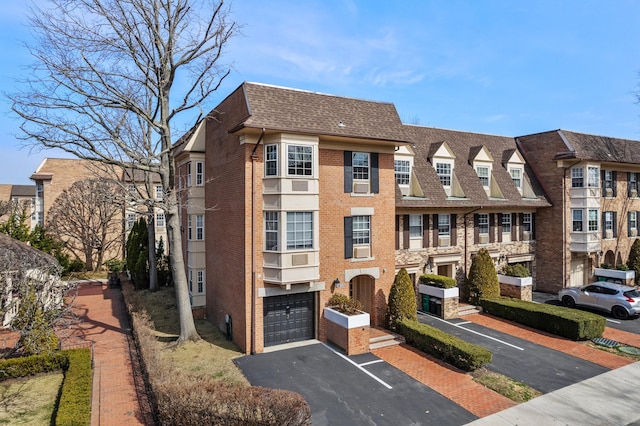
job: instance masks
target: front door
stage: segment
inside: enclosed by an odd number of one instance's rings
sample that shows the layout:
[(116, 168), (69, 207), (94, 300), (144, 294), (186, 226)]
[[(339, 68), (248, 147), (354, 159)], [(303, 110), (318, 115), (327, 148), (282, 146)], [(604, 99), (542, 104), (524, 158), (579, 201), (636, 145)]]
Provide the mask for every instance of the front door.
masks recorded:
[(373, 277), (366, 275), (361, 275), (351, 279), (351, 298), (360, 301), (363, 306), (363, 310), (368, 313), (372, 312), (373, 301), (374, 297), (375, 281)]

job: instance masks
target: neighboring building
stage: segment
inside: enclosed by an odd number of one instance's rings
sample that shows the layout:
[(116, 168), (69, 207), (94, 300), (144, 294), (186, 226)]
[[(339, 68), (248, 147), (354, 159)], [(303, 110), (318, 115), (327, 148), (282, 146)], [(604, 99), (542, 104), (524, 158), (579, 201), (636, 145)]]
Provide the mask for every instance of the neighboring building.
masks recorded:
[[(321, 317), (323, 309), (332, 293), (341, 292), (361, 301), (375, 325), (383, 325), (388, 294), (394, 279), (395, 268), (393, 226), (395, 215), (394, 151), (408, 142), (404, 129), (393, 104), (359, 100), (257, 84), (245, 83), (233, 92), (178, 144), (179, 187), (194, 185), (194, 164), (205, 157), (204, 205), (182, 201), (192, 225), (183, 227), (183, 232), (193, 231), (194, 218), (205, 210), (203, 235), (206, 252), (206, 309), (208, 319), (224, 330), (228, 320), (232, 325), (233, 340), (246, 352), (262, 352), (266, 346), (313, 338), (326, 339)], [(194, 245), (194, 251), (187, 250), (186, 265), (199, 265), (203, 255)]]
[(20, 290), (24, 291), (23, 287), (28, 286), (34, 290), (45, 309), (59, 308), (63, 302), (63, 293), (67, 284), (59, 279), (61, 270), (55, 258), (10, 237), (0, 233), (0, 287), (2, 291), (0, 295), (0, 313), (2, 317), (2, 326), (7, 327), (18, 312), (20, 301)]
[[(27, 218), (26, 222), (31, 230), (39, 223), (35, 208), (36, 202), (36, 187), (33, 185), (22, 185), (0, 184), (0, 201), (11, 202), (14, 208), (13, 212), (21, 212), (21, 208), (26, 208)], [(8, 219), (9, 215), (0, 215), (0, 223), (4, 222)]]
[(604, 263), (614, 266), (626, 262), (632, 242), (637, 238), (640, 203), (638, 183), (640, 179), (640, 142), (559, 130), (555, 130), (516, 138), (518, 145), (527, 161), (542, 184), (554, 207), (539, 212), (538, 223), (537, 240), (537, 259), (545, 268), (539, 268), (536, 282), (539, 290), (555, 293), (563, 287), (582, 285), (593, 280), (594, 269)]
[(512, 138), (415, 126), (407, 126), (413, 144), (395, 152), (396, 204), (395, 236), (396, 252), (396, 270), (405, 267), (416, 284), (420, 275), (426, 273), (446, 276), (457, 279), (459, 286), (463, 285), (473, 255), (482, 248), (487, 249), (499, 270), (509, 264), (524, 264), (536, 277), (536, 233), (538, 212), (550, 205), (534, 175), (529, 172), (527, 165)]

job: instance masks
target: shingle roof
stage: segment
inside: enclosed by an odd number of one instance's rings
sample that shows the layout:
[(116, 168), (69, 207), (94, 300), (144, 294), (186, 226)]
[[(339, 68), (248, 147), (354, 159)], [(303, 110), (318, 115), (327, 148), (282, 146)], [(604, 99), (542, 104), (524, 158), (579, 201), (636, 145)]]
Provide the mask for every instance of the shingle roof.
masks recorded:
[[(396, 191), (396, 206), (401, 207), (507, 207), (545, 207), (550, 206), (540, 186), (531, 173), (525, 168), (525, 179), (529, 180), (537, 197), (534, 201), (522, 197), (502, 163), (502, 159), (511, 157), (516, 148), (515, 139), (513, 138), (416, 126), (406, 126), (411, 137), (415, 154), (414, 168), (417, 179), (425, 195), (424, 199), (403, 197)], [(448, 198), (429, 159), (442, 143), (446, 143), (455, 155), (454, 172), (463, 190), (465, 198), (454, 199)], [(488, 197), (470, 161), (484, 145), (493, 157), (492, 175), (503, 194), (504, 199), (499, 200)]]
[(392, 103), (370, 101), (260, 84), (252, 83), (243, 83), (243, 88), (249, 114), (242, 123), (237, 123), (237, 127), (265, 128), (271, 130), (366, 139), (383, 141), (402, 142), (407, 140), (402, 123), (395, 108)]
[(10, 271), (18, 269), (32, 268), (51, 267), (58, 265), (57, 260), (53, 257), (24, 243), (14, 239), (5, 234), (0, 234), (0, 271)]
[(629, 163), (640, 163), (640, 141), (586, 134), (563, 130), (557, 132), (566, 139), (570, 145), (569, 150), (573, 152), (576, 159), (590, 160), (610, 162)]
[(11, 192), (11, 196), (24, 197), (34, 197), (36, 193), (36, 186), (34, 185), (12, 185)]

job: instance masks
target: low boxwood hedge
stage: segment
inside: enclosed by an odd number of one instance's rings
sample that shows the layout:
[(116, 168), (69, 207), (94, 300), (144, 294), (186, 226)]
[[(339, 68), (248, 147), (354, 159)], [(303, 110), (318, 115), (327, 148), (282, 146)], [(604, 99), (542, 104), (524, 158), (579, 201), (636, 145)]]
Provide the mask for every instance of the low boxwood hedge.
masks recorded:
[(420, 276), (419, 281), (420, 284), (428, 285), (446, 289), (456, 287), (457, 285), (457, 281), (450, 277), (438, 275), (430, 274), (424, 274)]
[(498, 298), (494, 299), (480, 299), (480, 305), (485, 313), (512, 321), (543, 331), (573, 340), (589, 340), (597, 337), (601, 337), (605, 327), (605, 318), (594, 313), (547, 304), (542, 304), (507, 298)]
[(55, 425), (89, 425), (91, 422), (91, 406), (92, 374), (91, 351), (86, 349), (73, 349), (64, 351), (69, 359), (69, 365), (65, 373), (64, 379), (59, 400), (57, 412), (55, 418)]
[(397, 322), (398, 332), (404, 336), (408, 344), (423, 352), (427, 353), (452, 365), (466, 371), (473, 371), (492, 361), (492, 353), (487, 349), (477, 345), (469, 343), (431, 326), (414, 321), (405, 319)]
[(44, 372), (49, 372), (59, 370), (65, 370), (68, 365), (68, 357), (62, 351), (47, 355), (34, 355), (0, 360), (0, 381), (16, 378), (29, 376)]

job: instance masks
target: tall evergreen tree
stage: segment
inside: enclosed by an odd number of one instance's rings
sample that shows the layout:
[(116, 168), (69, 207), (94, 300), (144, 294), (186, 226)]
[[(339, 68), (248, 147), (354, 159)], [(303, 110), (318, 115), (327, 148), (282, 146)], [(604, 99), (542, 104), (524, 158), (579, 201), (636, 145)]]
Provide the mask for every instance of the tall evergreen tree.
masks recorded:
[(388, 303), (387, 316), (387, 326), (392, 330), (396, 330), (396, 322), (403, 319), (417, 320), (417, 305), (414, 287), (408, 274), (405, 268), (402, 268), (395, 277), (394, 282), (390, 290)]
[(478, 304), (479, 300), (483, 298), (495, 298), (500, 296), (500, 289), (496, 269), (489, 253), (486, 249), (481, 249), (473, 258), (468, 277), (466, 281), (466, 288), (464, 294), (468, 296), (469, 303), (474, 304)]

